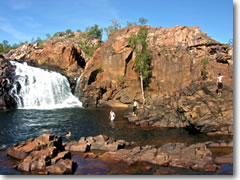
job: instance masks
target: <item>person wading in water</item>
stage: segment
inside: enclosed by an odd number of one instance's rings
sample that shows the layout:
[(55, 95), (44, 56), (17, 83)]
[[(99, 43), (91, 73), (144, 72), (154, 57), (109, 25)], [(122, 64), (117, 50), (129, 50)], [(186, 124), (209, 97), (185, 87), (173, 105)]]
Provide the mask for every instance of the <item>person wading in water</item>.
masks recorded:
[(135, 99), (133, 106), (133, 116), (136, 116), (136, 112), (138, 104), (136, 100)]
[(114, 112), (111, 110), (110, 113), (109, 117), (111, 121), (114, 121), (116, 116)]

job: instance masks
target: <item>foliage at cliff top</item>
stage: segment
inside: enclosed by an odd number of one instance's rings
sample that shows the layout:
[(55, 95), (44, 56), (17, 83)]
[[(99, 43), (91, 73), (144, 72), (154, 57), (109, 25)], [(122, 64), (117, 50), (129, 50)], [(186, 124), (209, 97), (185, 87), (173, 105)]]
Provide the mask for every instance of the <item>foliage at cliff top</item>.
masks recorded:
[(129, 42), (130, 46), (137, 55), (135, 59), (135, 63), (137, 71), (142, 75), (143, 80), (145, 83), (146, 86), (147, 81), (151, 75), (151, 61), (152, 57), (151, 52), (147, 49), (148, 45), (147, 38), (148, 29), (142, 26), (137, 34), (138, 35), (132, 35), (129, 40)]

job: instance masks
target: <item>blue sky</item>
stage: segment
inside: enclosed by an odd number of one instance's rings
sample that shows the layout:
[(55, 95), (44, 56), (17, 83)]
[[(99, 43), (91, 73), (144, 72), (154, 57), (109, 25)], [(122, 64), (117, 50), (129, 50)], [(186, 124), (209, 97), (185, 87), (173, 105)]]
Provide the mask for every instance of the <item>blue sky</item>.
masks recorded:
[(51, 35), (57, 32), (69, 29), (73, 31), (79, 30), (84, 31), (87, 26), (92, 26), (97, 23), (102, 28), (111, 25), (111, 20), (114, 19), (118, 20), (122, 25), (122, 27), (126, 26), (126, 22), (137, 22), (140, 17), (148, 19), (148, 25), (155, 27), (161, 26), (166, 28), (178, 25), (185, 25), (190, 26), (199, 25), (200, 29), (214, 39), (225, 44), (231, 39), (233, 39), (233, 1), (229, 0), (5, 0), (7, 1), (1, 0), (0, 3), (0, 43), (4, 40), (8, 40), (10, 44), (27, 41), (31, 42), (31, 39), (39, 37), (45, 40), (47, 32)]

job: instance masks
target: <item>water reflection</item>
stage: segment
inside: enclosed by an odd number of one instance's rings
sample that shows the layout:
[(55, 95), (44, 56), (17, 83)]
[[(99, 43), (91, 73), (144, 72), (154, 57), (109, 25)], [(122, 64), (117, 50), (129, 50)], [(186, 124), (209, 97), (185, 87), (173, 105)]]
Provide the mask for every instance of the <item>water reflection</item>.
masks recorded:
[(123, 139), (127, 141), (135, 141), (144, 144), (163, 144), (171, 142), (181, 142), (189, 144), (208, 141), (215, 141), (227, 139), (233, 139), (230, 137), (210, 137), (203, 134), (191, 135), (186, 130), (182, 129), (158, 128), (142, 128), (129, 124), (126, 119), (120, 118), (127, 112), (132, 111), (128, 109), (113, 109), (118, 118), (112, 122), (108, 119), (110, 109), (92, 109), (71, 108), (67, 109), (43, 110), (20, 110), (4, 112), (0, 112), (0, 144), (10, 145), (27, 139), (32, 137), (36, 137), (44, 133), (52, 133), (63, 137), (68, 132), (72, 132), (71, 139), (78, 141), (81, 137), (96, 136), (100, 134), (104, 134), (115, 139)]
[(116, 127), (114, 122), (111, 122), (109, 123), (112, 128), (115, 128)]

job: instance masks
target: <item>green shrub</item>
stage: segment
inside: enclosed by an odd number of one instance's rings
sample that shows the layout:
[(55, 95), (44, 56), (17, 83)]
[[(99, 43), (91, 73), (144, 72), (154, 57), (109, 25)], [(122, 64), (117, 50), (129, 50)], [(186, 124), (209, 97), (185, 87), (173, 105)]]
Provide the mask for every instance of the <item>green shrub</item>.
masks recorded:
[(205, 57), (206, 58), (202, 58), (201, 61), (202, 65), (201, 72), (201, 76), (202, 80), (206, 80), (208, 77), (207, 66), (209, 62), (209, 60)]
[(87, 41), (81, 41), (80, 43), (79, 41), (79, 46), (82, 50), (86, 56), (88, 58), (94, 57), (93, 56), (93, 55), (95, 52), (100, 46), (101, 45), (88, 45)]
[(124, 76), (117, 76), (117, 79), (120, 84), (122, 84), (128, 79)]
[(103, 68), (101, 67), (99, 68), (98, 69), (98, 73), (100, 73), (104, 72)]

